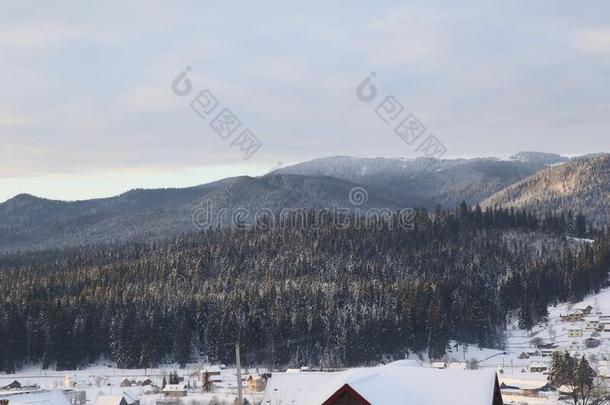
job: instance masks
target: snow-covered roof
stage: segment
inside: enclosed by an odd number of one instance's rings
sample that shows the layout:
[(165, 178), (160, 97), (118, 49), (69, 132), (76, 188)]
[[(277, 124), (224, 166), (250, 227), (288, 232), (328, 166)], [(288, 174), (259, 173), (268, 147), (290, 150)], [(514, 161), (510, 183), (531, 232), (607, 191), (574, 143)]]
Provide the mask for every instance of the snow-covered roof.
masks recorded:
[(168, 392), (185, 391), (187, 390), (186, 385), (187, 384), (168, 384), (161, 390), (164, 392)]
[(320, 405), (342, 387), (347, 384), (373, 405), (403, 403), (407, 397), (410, 405), (444, 405), (450, 403), (454, 405), (491, 405), (493, 398), (496, 375), (494, 370), (469, 370), (435, 369), (427, 367), (419, 367), (415, 362), (399, 362), (377, 367), (351, 369), (339, 372), (277, 373), (268, 381), (262, 404), (289, 403), (293, 405)]
[(503, 383), (509, 386), (517, 387), (521, 389), (539, 389), (543, 387), (548, 384), (547, 378), (532, 378), (532, 374), (528, 375), (514, 376), (500, 375), (499, 377), (500, 383)]
[(10, 405), (70, 405), (70, 403), (61, 390), (39, 390), (38, 391), (22, 392), (14, 392), (9, 394), (5, 393), (0, 394), (0, 400), (5, 399), (9, 400)]
[(452, 362), (448, 364), (448, 368), (453, 369), (466, 370), (467, 368), (467, 364), (464, 362)]
[(610, 367), (606, 365), (600, 365), (597, 370), (599, 376), (605, 378), (606, 378), (610, 377)]
[(221, 367), (218, 365), (207, 365), (209, 366), (205, 366), (201, 369), (200, 373), (210, 372), (221, 372)]
[(123, 396), (119, 395), (99, 395), (96, 400), (95, 405), (119, 405), (123, 399)]
[(548, 364), (543, 363), (539, 362), (532, 362), (529, 367), (535, 367), (539, 368), (541, 367), (548, 368)]

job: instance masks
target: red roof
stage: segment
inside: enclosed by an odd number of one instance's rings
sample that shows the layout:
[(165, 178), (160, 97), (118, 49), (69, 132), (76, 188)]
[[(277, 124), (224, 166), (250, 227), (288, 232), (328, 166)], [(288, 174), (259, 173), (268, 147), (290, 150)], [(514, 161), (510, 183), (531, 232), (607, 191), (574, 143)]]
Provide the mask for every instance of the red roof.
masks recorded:
[(361, 405), (373, 405), (363, 397), (357, 392), (348, 384), (344, 384), (343, 386), (332, 395), (325, 401), (324, 401), (322, 405), (333, 405), (339, 400), (347, 397), (353, 400), (357, 403)]

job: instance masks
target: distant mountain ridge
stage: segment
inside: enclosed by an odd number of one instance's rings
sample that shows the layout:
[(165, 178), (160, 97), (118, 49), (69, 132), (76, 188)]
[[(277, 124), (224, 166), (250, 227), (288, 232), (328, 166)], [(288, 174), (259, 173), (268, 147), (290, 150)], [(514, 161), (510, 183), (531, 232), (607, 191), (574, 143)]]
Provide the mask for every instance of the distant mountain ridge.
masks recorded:
[(511, 160), (520, 161), (524, 163), (533, 163), (547, 165), (552, 165), (569, 161), (570, 159), (566, 157), (557, 154), (531, 151), (527, 151), (523, 152), (520, 152), (510, 157)]
[[(233, 177), (194, 187), (178, 189), (133, 190), (115, 197), (69, 202), (49, 200), (23, 194), (0, 204), (0, 252), (47, 249), (138, 240), (145, 241), (158, 240), (198, 229), (193, 223), (194, 214), (209, 201), (211, 226), (227, 226), (233, 220), (221, 211), (235, 212), (238, 208), (250, 214), (246, 222), (255, 223), (254, 213), (262, 209), (275, 214), (287, 207), (308, 210), (328, 208), (333, 204), (350, 209), (355, 207), (349, 193), (356, 188), (364, 189), (366, 196), (360, 209), (385, 208), (396, 211), (408, 207), (424, 207), (433, 211), (437, 205), (451, 209), (463, 201), (472, 204), (522, 206), (541, 211), (548, 208), (582, 210), (598, 217), (596, 223), (609, 223), (606, 200), (594, 201), (597, 196), (605, 196), (609, 182), (607, 175), (594, 175), (601, 170), (598, 163), (589, 165), (577, 162), (604, 161), (608, 155), (594, 155), (572, 160), (558, 155), (536, 152), (521, 152), (507, 159), (490, 158), (442, 159), (360, 158), (341, 156), (318, 159), (282, 168), (261, 177)], [(570, 194), (556, 194), (556, 199), (544, 200), (545, 188), (552, 185), (543, 182), (535, 183), (538, 174), (566, 170), (576, 165), (581, 167), (578, 178), (570, 184), (582, 198), (570, 199)], [(545, 202), (537, 204), (518, 195), (523, 188), (540, 193), (535, 199)], [(560, 172), (562, 177), (568, 178), (567, 173)]]
[[(232, 219), (229, 215), (239, 208), (249, 214), (245, 220), (253, 224), (257, 210), (265, 209), (275, 213), (284, 208), (302, 208), (307, 210), (330, 208), (333, 203), (349, 209), (354, 207), (350, 200), (350, 191), (359, 185), (344, 180), (328, 177), (271, 174), (256, 178), (245, 176), (225, 179), (200, 186), (178, 189), (133, 190), (115, 197), (72, 202), (54, 201), (23, 194), (0, 204), (0, 252), (75, 246), (90, 244), (111, 243), (132, 240), (155, 240), (198, 229), (193, 222), (194, 211), (203, 208), (206, 201), (210, 202), (211, 211), (210, 218), (211, 226), (227, 226)], [(360, 208), (365, 209), (376, 207), (399, 210), (400, 204), (370, 192)]]
[(324, 176), (330, 176), (361, 184), (369, 189), (384, 193), (406, 206), (424, 206), (431, 209), (438, 205), (452, 208), (463, 201), (473, 205), (502, 189), (541, 170), (549, 165), (568, 160), (558, 155), (529, 152), (523, 152), (514, 156), (509, 160), (501, 160), (496, 158), (444, 159), (419, 158), (415, 159), (385, 158), (357, 158), (341, 156), (318, 159), (279, 169), (277, 173)]

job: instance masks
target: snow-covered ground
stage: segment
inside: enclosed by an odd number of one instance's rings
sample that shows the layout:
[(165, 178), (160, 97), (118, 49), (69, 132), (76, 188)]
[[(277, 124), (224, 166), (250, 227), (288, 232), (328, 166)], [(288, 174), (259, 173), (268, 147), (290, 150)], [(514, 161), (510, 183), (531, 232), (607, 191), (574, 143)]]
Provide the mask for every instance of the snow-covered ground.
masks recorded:
[[(222, 369), (220, 377), (212, 377), (223, 381), (214, 383), (213, 392), (202, 392), (198, 378), (199, 366), (192, 364), (181, 370), (177, 365), (151, 369), (120, 369), (108, 366), (102, 363), (98, 363), (81, 370), (60, 371), (42, 370), (38, 367), (28, 366), (14, 374), (0, 374), (0, 387), (5, 386), (16, 379), (22, 386), (37, 384), (41, 389), (58, 389), (71, 388), (77, 391), (86, 391), (87, 403), (94, 404), (99, 395), (124, 395), (125, 393), (134, 398), (139, 398), (142, 405), (154, 405), (164, 395), (160, 393), (153, 393), (151, 386), (139, 386), (135, 384), (129, 387), (121, 387), (121, 382), (125, 379), (140, 381), (151, 379), (154, 385), (160, 388), (164, 375), (168, 380), (170, 372), (176, 371), (180, 377), (184, 378), (184, 383), (191, 386), (186, 397), (180, 399), (181, 404), (193, 405), (197, 404), (206, 405), (214, 398), (221, 404), (232, 404), (237, 394), (237, 387), (236, 370), (230, 368)], [(244, 397), (251, 403), (257, 403), (262, 397), (262, 392), (251, 391), (245, 381), (243, 387)], [(250, 373), (256, 374), (256, 369), (243, 369), (242, 373), (245, 377)]]
[[(477, 360), (479, 367), (495, 367), (498, 371), (499, 382), (508, 386), (521, 388), (517, 390), (503, 390), (505, 403), (534, 404), (554, 404), (558, 402), (556, 393), (538, 393), (539, 397), (525, 397), (521, 395), (523, 389), (535, 389), (543, 386), (547, 380), (547, 372), (530, 372), (530, 365), (550, 366), (550, 355), (553, 350), (567, 350), (574, 356), (585, 356), (600, 374), (610, 376), (610, 363), (606, 363), (610, 358), (610, 328), (604, 331), (596, 330), (590, 325), (589, 321), (605, 322), (605, 315), (610, 320), (610, 289), (605, 289), (577, 303), (564, 303), (548, 309), (548, 321), (537, 324), (531, 331), (519, 329), (516, 320), (510, 324), (506, 332), (507, 337), (504, 351), (491, 349), (482, 349), (472, 346), (465, 348), (460, 346), (448, 354), (448, 362), (465, 362)], [(592, 307), (590, 313), (581, 321), (572, 322), (561, 319), (561, 315), (577, 313), (588, 306)], [(599, 340), (599, 347), (587, 347), (585, 341), (590, 338)], [(569, 335), (569, 330), (581, 331), (582, 336)], [(536, 349), (542, 345), (551, 345), (548, 349)]]

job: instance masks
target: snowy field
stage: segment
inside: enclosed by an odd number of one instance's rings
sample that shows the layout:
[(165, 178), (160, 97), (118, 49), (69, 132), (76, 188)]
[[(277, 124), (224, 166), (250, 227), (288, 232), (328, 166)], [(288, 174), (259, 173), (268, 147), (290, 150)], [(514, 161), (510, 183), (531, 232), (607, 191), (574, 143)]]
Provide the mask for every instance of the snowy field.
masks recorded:
[[(150, 379), (156, 387), (161, 387), (164, 375), (168, 380), (170, 372), (176, 371), (180, 377), (184, 378), (184, 383), (192, 386), (188, 393), (187, 397), (179, 399), (181, 404), (208, 404), (214, 398), (220, 404), (232, 404), (237, 394), (236, 370), (230, 368), (222, 369), (220, 377), (213, 377), (223, 382), (215, 382), (213, 392), (202, 392), (198, 378), (199, 368), (195, 365), (191, 365), (181, 370), (178, 365), (152, 369), (119, 369), (100, 363), (81, 370), (60, 371), (42, 370), (38, 367), (26, 367), (15, 374), (0, 374), (0, 386), (4, 386), (16, 380), (23, 386), (36, 384), (43, 389), (60, 389), (71, 388), (77, 391), (86, 391), (87, 403), (94, 404), (99, 395), (122, 395), (126, 394), (134, 398), (139, 398), (142, 405), (155, 405), (158, 399), (163, 398), (163, 393), (153, 393), (151, 386), (136, 386), (137, 382)], [(256, 392), (249, 389), (248, 384), (244, 382), (243, 387), (244, 397), (252, 404), (257, 403), (262, 397), (262, 392)], [(121, 382), (125, 379), (135, 380), (136, 384), (129, 387), (121, 387)], [(242, 369), (242, 373), (245, 377), (250, 373), (256, 373), (255, 369)]]

